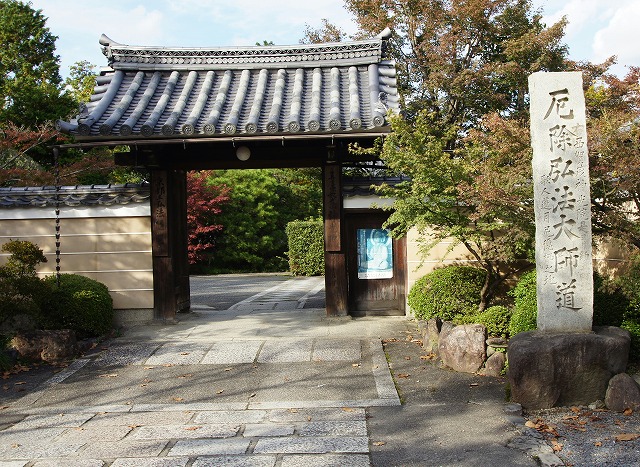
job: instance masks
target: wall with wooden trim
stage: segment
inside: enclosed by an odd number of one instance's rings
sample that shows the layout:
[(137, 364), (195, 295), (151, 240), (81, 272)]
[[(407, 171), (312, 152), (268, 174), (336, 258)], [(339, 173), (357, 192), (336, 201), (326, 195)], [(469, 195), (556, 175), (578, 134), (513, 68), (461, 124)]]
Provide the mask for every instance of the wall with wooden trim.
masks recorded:
[[(148, 203), (137, 203), (129, 205), (121, 205), (86, 207), (61, 207), (61, 264), (61, 273), (80, 274), (102, 282), (107, 286), (114, 301), (114, 308), (121, 310), (153, 309), (153, 287), (150, 210)], [(55, 273), (55, 212), (52, 206), (0, 209), (0, 245), (14, 239), (31, 241), (42, 249), (49, 262), (39, 265), (38, 274), (43, 276)], [(0, 262), (4, 262), (9, 254), (1, 253)]]

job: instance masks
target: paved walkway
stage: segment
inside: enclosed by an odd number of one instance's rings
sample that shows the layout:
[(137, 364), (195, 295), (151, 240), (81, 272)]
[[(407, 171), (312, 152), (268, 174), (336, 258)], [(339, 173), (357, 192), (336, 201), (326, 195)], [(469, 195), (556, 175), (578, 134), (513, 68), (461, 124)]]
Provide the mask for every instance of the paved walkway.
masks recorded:
[(220, 311), (202, 305), (173, 325), (135, 327), (109, 342), (95, 355), (77, 360), (34, 391), (15, 401), (2, 411), (2, 421), (10, 427), (0, 432), (0, 466), (96, 465), (127, 466), (370, 466), (371, 460), (365, 408), (400, 406), (380, 338), (405, 326), (404, 317), (326, 318), (324, 309), (305, 309), (306, 301), (323, 290), (323, 278), (296, 278), (279, 284)]

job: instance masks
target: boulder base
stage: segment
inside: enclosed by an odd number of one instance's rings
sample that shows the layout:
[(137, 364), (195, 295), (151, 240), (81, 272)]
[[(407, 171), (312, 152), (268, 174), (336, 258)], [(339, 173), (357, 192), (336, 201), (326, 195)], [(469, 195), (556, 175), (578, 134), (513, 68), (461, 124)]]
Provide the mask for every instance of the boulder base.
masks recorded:
[(474, 324), (455, 326), (449, 322), (444, 322), (440, 331), (438, 352), (443, 364), (451, 368), (456, 371), (472, 373), (476, 373), (482, 366), (486, 358), (486, 350), (485, 346), (486, 334), (486, 330), (485, 326), (478, 324)]
[(55, 363), (60, 362), (75, 356), (77, 349), (77, 344), (75, 331), (66, 329), (68, 330), (38, 330), (27, 333), (19, 334), (13, 338), (11, 344), (21, 358), (37, 361), (41, 360), (48, 363)]
[(509, 361), (508, 379), (510, 383), (512, 400), (519, 403), (527, 409), (542, 409), (556, 406), (585, 405), (605, 398), (608, 382), (614, 375), (625, 372), (629, 354), (630, 336), (626, 330), (614, 327), (593, 327), (593, 333), (552, 333), (536, 331), (519, 333), (510, 340), (508, 349)]

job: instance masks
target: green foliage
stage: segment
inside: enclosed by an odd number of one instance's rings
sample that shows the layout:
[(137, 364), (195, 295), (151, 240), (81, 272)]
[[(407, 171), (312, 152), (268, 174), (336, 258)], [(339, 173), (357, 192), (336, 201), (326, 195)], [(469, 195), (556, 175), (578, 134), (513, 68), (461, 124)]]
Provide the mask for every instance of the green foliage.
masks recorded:
[(317, 216), (321, 211), (322, 201), (320, 175), (318, 171), (290, 170), (248, 170), (216, 171), (207, 179), (209, 184), (222, 188), (226, 187), (230, 189), (229, 200), (216, 221), (223, 226), (222, 232), (216, 238), (216, 248), (210, 263), (214, 272), (242, 272), (283, 271), (288, 269), (287, 261), (284, 257), (287, 247), (286, 224), (294, 220)]
[(106, 334), (111, 330), (113, 322), (113, 302), (108, 290), (104, 284), (84, 276), (71, 274), (60, 274), (60, 287), (58, 287), (56, 275), (47, 277), (44, 281), (51, 287), (53, 295), (52, 299), (45, 307), (43, 311), (43, 325), (47, 328), (67, 328), (75, 330), (80, 337), (87, 336), (97, 336)]
[(628, 269), (621, 274), (617, 279), (617, 283), (621, 286), (623, 292), (629, 300), (629, 308), (625, 317), (636, 321), (640, 323), (640, 254), (635, 254), (630, 259)]
[[(624, 320), (629, 319), (629, 298), (623, 293), (623, 289), (615, 283), (604, 278), (594, 270), (593, 277), (594, 290), (593, 307), (593, 326), (620, 326)], [(537, 328), (537, 297), (536, 274), (535, 270), (523, 275), (517, 285), (510, 293), (514, 298), (514, 310), (509, 327), (509, 331), (512, 336), (519, 332), (533, 330)]]
[(458, 317), (476, 313), (480, 298), (480, 294), (485, 278), (485, 272), (481, 269), (465, 266), (448, 266), (431, 272), (416, 281), (408, 294), (408, 303), (417, 318), (421, 319), (440, 318), (444, 320), (454, 320)]
[(12, 253), (5, 265), (0, 266), (0, 326), (4, 332), (11, 333), (18, 330), (35, 327), (39, 318), (42, 305), (50, 298), (49, 288), (36, 276), (36, 267), (39, 263), (48, 261), (41, 250), (37, 245), (27, 241), (13, 240), (2, 245), (2, 251)]
[(508, 337), (509, 333), (509, 324), (512, 312), (508, 307), (497, 305), (488, 308), (482, 312), (464, 316), (456, 320), (456, 324), (481, 324), (486, 327), (488, 336), (493, 337)]
[(43, 262), (47, 262), (47, 258), (44, 255), (42, 250), (35, 244), (28, 241), (12, 240), (3, 244), (1, 250), (11, 254), (5, 265), (0, 267), (4, 274), (19, 276), (35, 276), (36, 272), (36, 266)]
[(537, 326), (537, 303), (536, 280), (536, 271), (532, 270), (522, 275), (516, 286), (509, 293), (514, 299), (514, 308), (508, 327), (510, 336), (514, 336), (520, 332), (536, 330)]
[(85, 60), (74, 63), (70, 68), (69, 76), (65, 81), (65, 88), (67, 88), (72, 98), (79, 104), (89, 102), (92, 94), (93, 94), (93, 89), (96, 84), (96, 75), (95, 70), (96, 66)]
[(324, 225), (322, 219), (306, 220), (307, 221), (298, 220), (289, 222), (286, 227), (286, 231), (289, 249), (287, 253), (289, 260), (289, 271), (295, 275), (311, 276), (324, 274)]
[(630, 332), (631, 338), (630, 356), (630, 360), (640, 364), (640, 321), (632, 319), (627, 320), (623, 321), (620, 327)]
[(595, 270), (593, 276), (594, 298), (593, 296), (593, 326), (615, 326), (619, 327), (628, 315), (630, 301), (617, 283), (604, 277)]
[(67, 116), (74, 107), (73, 99), (63, 92), (59, 70), (59, 58), (55, 53), (55, 42), (57, 38), (46, 26), (46, 19), (40, 10), (34, 10), (29, 3), (13, 0), (1, 0), (0, 5), (0, 99), (3, 104), (0, 108), (0, 120), (9, 121), (29, 127), (48, 121)]

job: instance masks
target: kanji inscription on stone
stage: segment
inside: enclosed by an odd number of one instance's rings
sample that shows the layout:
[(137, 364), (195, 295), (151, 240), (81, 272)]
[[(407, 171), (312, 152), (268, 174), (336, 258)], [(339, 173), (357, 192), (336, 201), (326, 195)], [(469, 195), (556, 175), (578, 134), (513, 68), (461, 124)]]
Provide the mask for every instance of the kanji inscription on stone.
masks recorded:
[(588, 159), (585, 108), (581, 72), (569, 72), (551, 73), (540, 72), (529, 76), (531, 127), (533, 154), (534, 199), (536, 230), (536, 256), (538, 313), (537, 324), (539, 330), (563, 332), (590, 332), (592, 328), (593, 306), (593, 280)]

